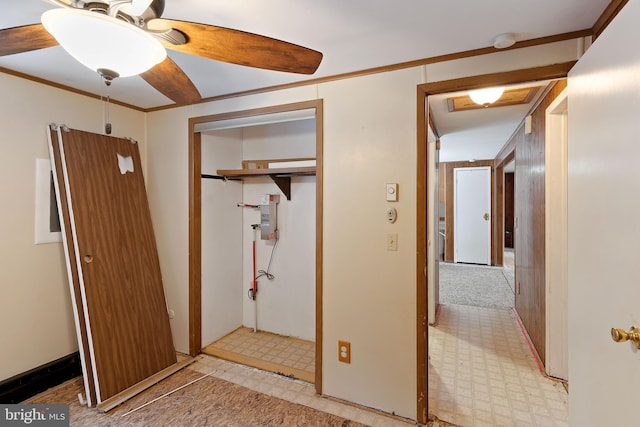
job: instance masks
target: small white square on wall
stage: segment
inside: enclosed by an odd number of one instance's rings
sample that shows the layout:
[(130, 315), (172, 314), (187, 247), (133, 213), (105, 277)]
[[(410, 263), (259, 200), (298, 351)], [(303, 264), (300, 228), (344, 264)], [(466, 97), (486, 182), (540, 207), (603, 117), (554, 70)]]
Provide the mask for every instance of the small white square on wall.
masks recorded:
[(36, 158), (35, 215), (35, 235), (34, 244), (40, 244), (62, 242), (58, 212), (55, 195), (53, 188), (53, 181), (51, 165), (49, 159)]

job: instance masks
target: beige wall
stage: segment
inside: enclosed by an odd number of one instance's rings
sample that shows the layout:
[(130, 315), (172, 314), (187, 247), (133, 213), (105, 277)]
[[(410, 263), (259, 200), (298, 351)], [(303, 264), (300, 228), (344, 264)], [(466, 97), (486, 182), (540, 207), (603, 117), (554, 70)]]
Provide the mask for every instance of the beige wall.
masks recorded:
[[(64, 123), (73, 128), (97, 132), (102, 132), (102, 104), (98, 101), (0, 73), (0, 128), (3, 132), (0, 141), (0, 270), (0, 380), (5, 379), (74, 352), (77, 345), (64, 258), (61, 243), (34, 245), (35, 197), (35, 158), (49, 158), (45, 128), (50, 122)], [(111, 114), (114, 135), (132, 137), (140, 141), (144, 157), (145, 130), (143, 114), (112, 105)]]
[[(324, 199), (324, 301), (323, 382), (326, 394), (415, 418), (416, 406), (416, 258), (416, 169), (407, 165), (416, 165), (416, 130), (415, 97), (417, 84), (421, 83), (422, 74), (419, 67), (398, 72), (330, 83), (319, 86), (319, 96), (325, 100)], [(398, 210), (398, 219), (393, 225), (386, 221), (385, 212), (390, 203), (385, 201), (385, 186), (387, 182), (399, 183), (399, 201), (392, 204)], [(351, 341), (352, 364), (346, 365), (337, 361), (337, 340)], [(397, 233), (398, 252), (386, 251), (386, 233)]]

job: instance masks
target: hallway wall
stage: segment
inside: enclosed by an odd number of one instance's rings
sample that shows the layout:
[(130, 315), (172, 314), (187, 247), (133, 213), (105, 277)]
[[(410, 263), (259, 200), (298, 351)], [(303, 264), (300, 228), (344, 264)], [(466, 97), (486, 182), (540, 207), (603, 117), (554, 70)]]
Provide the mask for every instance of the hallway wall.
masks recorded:
[[(545, 312), (545, 151), (545, 133), (546, 109), (550, 104), (566, 86), (566, 80), (557, 82), (536, 108), (532, 115), (532, 132), (526, 135), (523, 123), (507, 144), (515, 149), (515, 220), (517, 224), (515, 231), (516, 310), (522, 321), (543, 364), (546, 356), (545, 344), (546, 323)], [(510, 152), (504, 149), (500, 152)], [(503, 159), (496, 159), (497, 163)]]

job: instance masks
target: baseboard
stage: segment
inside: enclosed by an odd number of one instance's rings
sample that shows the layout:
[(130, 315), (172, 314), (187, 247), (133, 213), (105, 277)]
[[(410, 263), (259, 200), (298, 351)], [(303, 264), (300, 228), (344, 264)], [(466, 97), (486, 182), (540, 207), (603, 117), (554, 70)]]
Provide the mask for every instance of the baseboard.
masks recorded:
[(80, 357), (78, 352), (76, 352), (41, 366), (7, 379), (0, 382), (0, 403), (5, 404), (17, 404), (35, 395), (75, 377), (80, 376), (82, 373)]

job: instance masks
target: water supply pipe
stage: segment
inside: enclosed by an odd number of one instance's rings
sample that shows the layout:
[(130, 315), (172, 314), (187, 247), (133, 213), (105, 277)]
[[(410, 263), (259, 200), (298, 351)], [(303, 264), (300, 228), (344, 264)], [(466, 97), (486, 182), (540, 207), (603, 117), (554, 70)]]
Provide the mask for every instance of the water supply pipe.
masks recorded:
[(258, 328), (257, 323), (257, 304), (256, 297), (258, 289), (257, 282), (256, 252), (256, 230), (260, 229), (260, 224), (252, 224), (251, 227), (253, 231), (252, 253), (253, 273), (252, 288), (250, 291), (250, 295), (254, 305), (254, 332), (257, 332)]

